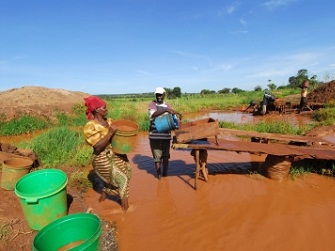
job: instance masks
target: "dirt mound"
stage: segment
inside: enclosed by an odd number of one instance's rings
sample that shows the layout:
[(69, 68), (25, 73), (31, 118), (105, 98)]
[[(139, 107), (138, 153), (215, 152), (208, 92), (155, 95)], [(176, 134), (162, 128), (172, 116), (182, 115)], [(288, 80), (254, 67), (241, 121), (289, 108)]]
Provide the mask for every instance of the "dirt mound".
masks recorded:
[(335, 80), (332, 81), (321, 85), (320, 86), (308, 94), (308, 98), (309, 102), (316, 103), (328, 103), (332, 100), (335, 100)]
[(0, 93), (0, 115), (2, 119), (7, 121), (15, 117), (23, 115), (28, 115), (49, 118), (55, 116), (58, 112), (63, 112), (67, 114), (72, 114), (73, 106), (77, 104), (83, 104), (83, 98), (88, 96), (91, 94), (75, 91), (70, 91), (62, 89), (56, 89), (34, 86), (25, 86), (20, 88), (14, 88)]

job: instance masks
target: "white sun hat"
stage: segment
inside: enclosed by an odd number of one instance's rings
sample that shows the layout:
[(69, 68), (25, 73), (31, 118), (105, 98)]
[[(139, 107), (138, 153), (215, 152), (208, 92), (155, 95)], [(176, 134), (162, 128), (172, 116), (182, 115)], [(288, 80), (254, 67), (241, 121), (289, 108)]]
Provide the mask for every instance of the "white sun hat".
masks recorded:
[(155, 91), (155, 94), (161, 94), (165, 93), (165, 89), (161, 87), (157, 87)]

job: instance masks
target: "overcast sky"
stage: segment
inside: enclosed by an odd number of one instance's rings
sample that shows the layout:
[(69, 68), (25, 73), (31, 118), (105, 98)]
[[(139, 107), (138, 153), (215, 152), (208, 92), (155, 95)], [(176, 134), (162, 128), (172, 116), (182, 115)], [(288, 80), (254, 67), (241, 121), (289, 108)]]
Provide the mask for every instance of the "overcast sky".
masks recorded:
[(161, 86), (171, 88), (180, 87), (182, 92), (199, 92), (204, 89), (217, 91), (226, 88), (237, 88), (252, 91), (257, 84), (266, 89), (269, 79), (278, 86), (288, 84), (288, 78), (296, 75), (299, 69), (307, 69), (309, 76), (317, 75), (319, 81), (327, 81), (335, 78), (335, 0), (271, 0), (267, 1), (249, 0), (232, 1), (216, 0), (0, 0), (0, 91), (32, 85), (86, 92), (92, 94), (115, 94), (153, 92), (156, 87)]

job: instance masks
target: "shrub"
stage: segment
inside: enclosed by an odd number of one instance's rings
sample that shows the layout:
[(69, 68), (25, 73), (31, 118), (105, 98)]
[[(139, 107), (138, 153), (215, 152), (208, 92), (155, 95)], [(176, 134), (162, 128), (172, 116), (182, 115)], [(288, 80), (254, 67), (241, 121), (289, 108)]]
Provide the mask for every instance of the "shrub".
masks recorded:
[(36, 130), (39, 130), (47, 128), (50, 124), (50, 122), (42, 119), (30, 116), (25, 115), (21, 116), (22, 117), (12, 119), (12, 120), (6, 123), (2, 122), (0, 124), (0, 135), (19, 135), (25, 133), (29, 133)]
[(75, 165), (86, 165), (90, 161), (91, 151), (90, 147), (85, 147), (86, 143), (84, 138), (81, 132), (71, 130), (65, 127), (60, 127), (51, 129), (33, 138), (31, 142), (27, 143), (22, 143), (23, 147), (32, 149), (39, 157), (44, 166), (48, 166), (52, 167), (61, 166), (65, 164), (65, 163)]

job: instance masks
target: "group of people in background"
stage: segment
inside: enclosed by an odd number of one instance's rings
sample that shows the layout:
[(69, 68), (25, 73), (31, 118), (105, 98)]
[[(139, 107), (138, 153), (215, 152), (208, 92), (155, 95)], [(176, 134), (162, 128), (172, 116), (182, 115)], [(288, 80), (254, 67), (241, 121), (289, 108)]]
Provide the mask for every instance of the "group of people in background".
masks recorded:
[[(129, 196), (129, 185), (132, 173), (132, 169), (128, 158), (126, 154), (121, 154), (114, 152), (112, 147), (111, 142), (118, 128), (113, 126), (112, 119), (107, 117), (108, 113), (107, 103), (99, 97), (95, 96), (90, 96), (85, 98), (86, 114), (88, 121), (84, 127), (84, 135), (87, 143), (92, 146), (93, 150), (92, 157), (92, 165), (95, 172), (101, 180), (103, 184), (103, 188), (99, 199), (99, 203), (105, 200), (108, 195), (115, 195), (119, 196), (122, 209), (127, 212), (129, 206), (128, 198)], [(148, 113), (150, 121), (149, 136), (150, 146), (158, 179), (161, 179), (161, 176), (167, 176), (170, 156), (171, 138), (171, 129), (164, 132), (158, 132), (155, 123), (156, 118), (166, 113), (173, 114), (178, 114), (170, 105), (164, 101), (166, 93), (165, 88), (159, 87), (155, 89), (155, 100), (151, 101), (148, 106)]]
[(271, 94), (268, 90), (265, 90), (263, 97), (263, 98), (260, 104), (256, 101), (254, 100), (250, 101), (249, 106), (243, 111), (245, 112), (251, 108), (252, 110), (253, 115), (264, 115), (267, 113), (267, 109), (268, 105), (272, 103), (275, 99), (275, 96)]
[[(252, 109), (252, 113), (255, 115), (264, 115), (268, 112), (267, 107), (276, 100), (275, 96), (272, 94), (267, 90), (265, 90), (263, 97), (263, 98), (260, 104), (256, 101), (254, 100), (250, 101), (249, 106), (243, 111), (245, 112), (250, 109)], [(300, 86), (301, 90), (300, 95), (301, 95), (298, 109), (298, 113), (302, 112), (305, 108), (310, 109), (308, 110), (312, 111), (307, 102), (308, 87), (309, 87), (310, 82), (307, 78)]]

